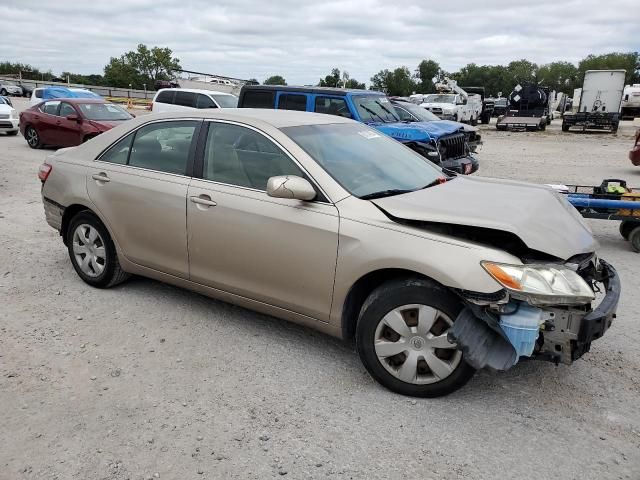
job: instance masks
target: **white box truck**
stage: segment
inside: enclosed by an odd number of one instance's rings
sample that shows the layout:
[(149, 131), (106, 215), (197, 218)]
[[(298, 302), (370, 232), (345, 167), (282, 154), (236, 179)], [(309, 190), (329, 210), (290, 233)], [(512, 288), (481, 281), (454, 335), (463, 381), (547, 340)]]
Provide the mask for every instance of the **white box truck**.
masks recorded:
[(565, 114), (563, 118), (562, 131), (568, 131), (573, 127), (578, 127), (583, 131), (590, 129), (610, 130), (615, 133), (618, 128), (620, 117), (620, 110), (624, 87), (626, 70), (587, 70), (585, 75), (577, 111)]

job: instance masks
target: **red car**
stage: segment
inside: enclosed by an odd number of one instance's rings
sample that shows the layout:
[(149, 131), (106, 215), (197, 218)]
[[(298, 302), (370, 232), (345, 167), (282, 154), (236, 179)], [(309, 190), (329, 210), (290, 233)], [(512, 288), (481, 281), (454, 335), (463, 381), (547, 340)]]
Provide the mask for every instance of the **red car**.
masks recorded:
[(632, 164), (636, 166), (640, 166), (640, 131), (639, 129), (636, 133), (635, 142), (634, 146), (631, 151), (630, 149), (629, 156), (630, 161), (631, 159)]
[(116, 105), (100, 99), (74, 98), (76, 99), (52, 99), (36, 105), (20, 113), (19, 127), (22, 134), (31, 148), (40, 148), (44, 146), (66, 147), (78, 145), (95, 136), (114, 127), (122, 122), (134, 118), (127, 111)]

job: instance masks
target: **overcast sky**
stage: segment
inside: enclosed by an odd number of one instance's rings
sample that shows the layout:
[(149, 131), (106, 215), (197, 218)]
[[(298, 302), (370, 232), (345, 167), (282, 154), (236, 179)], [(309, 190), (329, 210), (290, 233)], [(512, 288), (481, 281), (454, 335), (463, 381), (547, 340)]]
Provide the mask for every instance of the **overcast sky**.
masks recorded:
[(186, 69), (242, 78), (254, 77), (261, 81), (273, 74), (282, 74), (290, 84), (314, 84), (333, 67), (348, 71), (352, 77), (368, 83), (371, 76), (381, 69), (406, 65), (413, 71), (422, 58), (433, 58), (448, 72), (472, 62), (479, 64), (499, 64), (522, 58), (542, 63), (558, 60), (578, 61), (589, 53), (640, 50), (640, 31), (638, 27), (639, 0), (543, 0), (527, 1), (467, 0), (463, 1), (391, 0), (348, 0), (324, 2), (320, 0), (102, 0), (84, 1), (2, 0), (0, 60), (19, 61), (58, 74), (64, 70), (80, 73), (100, 73), (110, 58), (135, 48), (138, 43), (170, 47)]

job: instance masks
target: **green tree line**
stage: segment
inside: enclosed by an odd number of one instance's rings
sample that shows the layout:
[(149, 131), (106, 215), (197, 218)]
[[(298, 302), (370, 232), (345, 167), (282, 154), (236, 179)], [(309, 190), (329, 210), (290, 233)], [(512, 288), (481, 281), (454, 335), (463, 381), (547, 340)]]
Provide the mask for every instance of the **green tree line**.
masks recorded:
[[(413, 71), (407, 66), (381, 70), (370, 78), (370, 88), (386, 92), (390, 95), (406, 96), (414, 93), (430, 93), (435, 91), (434, 81), (446, 76), (456, 80), (460, 86), (484, 86), (488, 95), (495, 96), (501, 93), (506, 96), (515, 85), (532, 82), (548, 86), (552, 89), (571, 94), (574, 88), (581, 87), (585, 70), (598, 69), (626, 69), (626, 84), (640, 83), (640, 54), (636, 52), (613, 52), (601, 55), (589, 55), (576, 64), (565, 61), (558, 61), (540, 65), (525, 59), (512, 61), (505, 65), (481, 65), (470, 63), (455, 72), (445, 72), (435, 60), (423, 59)], [(135, 50), (127, 52), (118, 57), (112, 57), (101, 74), (83, 75), (63, 71), (60, 76), (65, 82), (68, 78), (71, 83), (125, 87), (153, 89), (157, 80), (171, 80), (181, 68), (179, 59), (174, 57), (172, 50), (166, 47), (149, 47), (140, 43)], [(24, 79), (49, 81), (56, 78), (51, 71), (42, 71), (32, 65), (0, 61), (0, 74), (22, 75)], [(366, 84), (350, 77), (348, 73), (334, 67), (329, 74), (319, 80), (318, 86), (364, 89)], [(264, 80), (264, 84), (287, 85), (286, 79), (281, 75), (274, 75)], [(252, 83), (259, 83), (253, 78)]]

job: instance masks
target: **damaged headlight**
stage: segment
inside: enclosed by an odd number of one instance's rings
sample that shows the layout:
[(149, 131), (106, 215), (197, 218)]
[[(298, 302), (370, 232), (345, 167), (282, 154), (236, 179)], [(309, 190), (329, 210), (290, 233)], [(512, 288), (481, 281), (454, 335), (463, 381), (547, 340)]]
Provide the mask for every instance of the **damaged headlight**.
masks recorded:
[(515, 298), (523, 300), (532, 305), (558, 304), (573, 305), (586, 304), (595, 299), (594, 292), (587, 282), (574, 271), (561, 265), (515, 265), (496, 263), (485, 261), (481, 263), (484, 269)]

